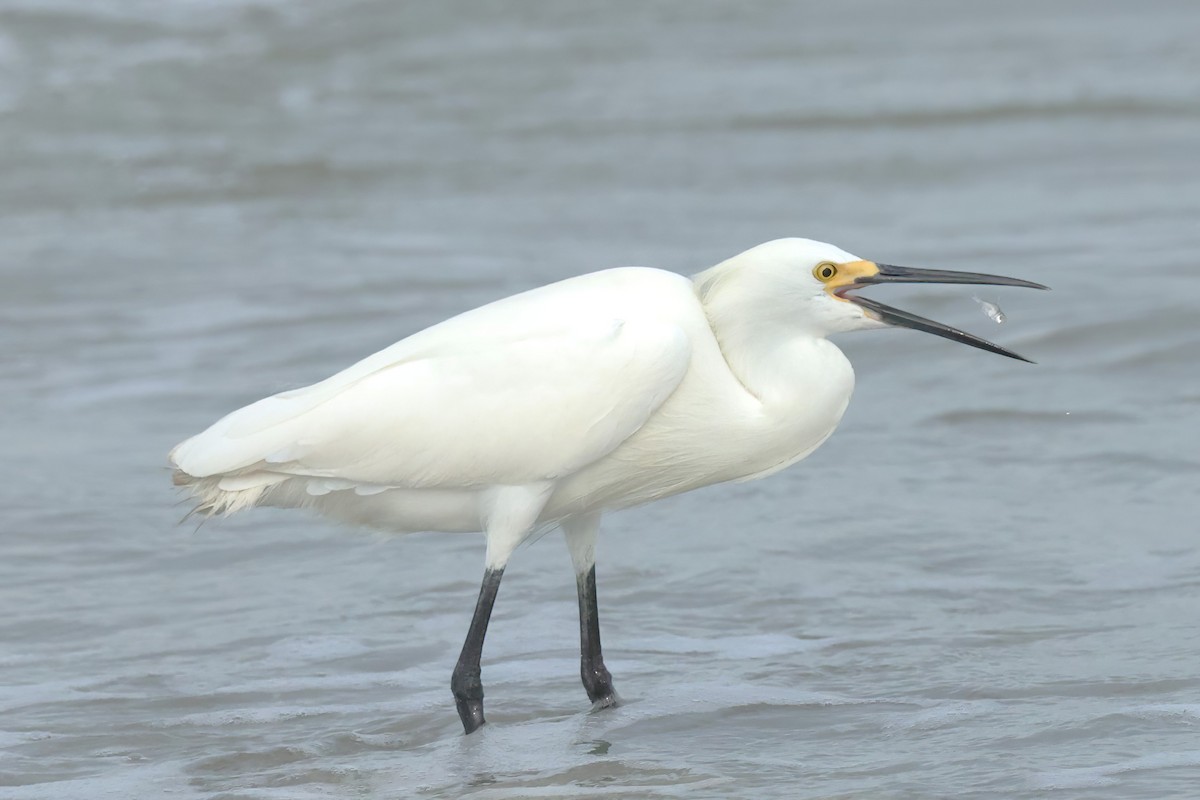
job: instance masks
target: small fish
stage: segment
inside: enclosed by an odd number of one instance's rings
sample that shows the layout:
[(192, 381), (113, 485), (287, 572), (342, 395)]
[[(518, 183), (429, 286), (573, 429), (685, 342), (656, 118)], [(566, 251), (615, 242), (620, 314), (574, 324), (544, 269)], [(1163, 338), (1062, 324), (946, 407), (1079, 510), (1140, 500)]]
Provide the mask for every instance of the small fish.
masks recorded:
[(998, 324), (1003, 324), (1006, 320), (1006, 316), (997, 304), (983, 300), (977, 296), (972, 297), (978, 303), (985, 314)]

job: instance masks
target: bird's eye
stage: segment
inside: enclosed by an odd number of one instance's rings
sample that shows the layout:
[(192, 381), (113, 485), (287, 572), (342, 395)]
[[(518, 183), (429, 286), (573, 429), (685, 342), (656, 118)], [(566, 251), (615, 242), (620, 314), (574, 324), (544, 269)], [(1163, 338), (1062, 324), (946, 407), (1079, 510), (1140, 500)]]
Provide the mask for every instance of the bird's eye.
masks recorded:
[(823, 282), (827, 282), (836, 276), (838, 269), (836, 265), (831, 263), (826, 262), (820, 264), (815, 267), (813, 272), (814, 276)]

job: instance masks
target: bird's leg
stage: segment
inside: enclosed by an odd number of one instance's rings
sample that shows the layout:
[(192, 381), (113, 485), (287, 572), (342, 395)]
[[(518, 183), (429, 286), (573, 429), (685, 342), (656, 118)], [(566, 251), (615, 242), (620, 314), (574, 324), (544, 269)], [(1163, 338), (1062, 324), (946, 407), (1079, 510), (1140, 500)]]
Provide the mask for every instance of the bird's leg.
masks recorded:
[(611, 675), (604, 664), (601, 647), (595, 572), (595, 543), (599, 525), (599, 514), (584, 514), (565, 520), (562, 526), (576, 572), (580, 622), (581, 660), (581, 676), (584, 687), (595, 708), (615, 706), (619, 699), (614, 689)]
[(485, 636), (505, 566), (516, 547), (529, 536), (553, 488), (551, 482), (526, 485), (497, 487), (486, 493), (483, 505), (483, 519), (486, 541), (485, 571), (479, 596), (468, 633), (452, 676), (451, 687), (466, 735), (472, 733), (485, 723), (483, 712), (483, 694), (480, 663)]
[(618, 703), (611, 676), (604, 663), (601, 649), (595, 576), (595, 564), (584, 574), (577, 576), (577, 584), (580, 614), (581, 672), (582, 681), (589, 698), (597, 709), (614, 706)]
[(452, 676), (451, 687), (466, 735), (472, 733), (485, 723), (483, 712), (483, 693), (480, 662), (485, 635), (504, 570), (504, 566), (485, 569), (480, 593), (467, 636)]

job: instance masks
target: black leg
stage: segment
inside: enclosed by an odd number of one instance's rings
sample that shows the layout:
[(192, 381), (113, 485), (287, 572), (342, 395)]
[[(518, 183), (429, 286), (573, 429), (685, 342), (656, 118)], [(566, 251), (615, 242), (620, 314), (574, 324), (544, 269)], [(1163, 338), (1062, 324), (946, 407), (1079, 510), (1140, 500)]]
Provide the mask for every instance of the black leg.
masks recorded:
[(485, 723), (483, 712), (483, 692), (480, 662), (485, 635), (504, 569), (489, 569), (485, 571), (477, 604), (465, 642), (452, 676), (451, 687), (456, 701), (456, 705), (466, 734), (472, 733)]
[(581, 677), (589, 698), (597, 708), (616, 706), (618, 698), (613, 687), (612, 678), (603, 661), (600, 638), (595, 573), (594, 563), (587, 572), (577, 576), (577, 582), (580, 616), (581, 652)]

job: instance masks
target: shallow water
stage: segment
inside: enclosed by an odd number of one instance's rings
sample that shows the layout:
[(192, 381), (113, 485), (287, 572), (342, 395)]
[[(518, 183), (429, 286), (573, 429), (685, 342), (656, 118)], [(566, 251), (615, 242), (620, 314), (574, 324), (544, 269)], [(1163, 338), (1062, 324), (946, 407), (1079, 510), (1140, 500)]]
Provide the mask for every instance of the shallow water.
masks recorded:
[[(6, 457), (0, 461), (0, 797), (785, 797), (1194, 798), (1200, 778), (1200, 536), (1197, 532), (1200, 303), (1200, 64), (1194, 42), (1200, 11), (1192, 2), (1094, 3), (899, 6), (867, 0), (811, 10), (799, 4), (502, 4), (220, 0), (216, 2), (3, 0), (0, 4), (0, 429)], [(446, 687), (476, 595), (483, 554), (479, 537), (351, 533), (303, 515), (268, 511), (182, 528), (165, 467), (166, 449), (236, 405), (317, 379), (423, 326), (500, 295), (592, 269), (636, 262), (693, 272), (759, 241), (785, 235), (812, 235), (876, 260), (1013, 274), (1052, 284), (1054, 292), (989, 291), (1009, 319), (998, 327), (953, 286), (887, 292), (900, 305), (982, 333), (1039, 361), (1035, 368), (909, 332), (844, 336), (860, 384), (840, 431), (809, 460), (764, 482), (711, 488), (608, 518), (600, 546), (599, 578), (606, 653), (625, 705), (593, 715), (578, 683), (573, 575), (557, 533), (517, 554), (507, 573), (484, 657), (490, 727), (464, 739)]]

